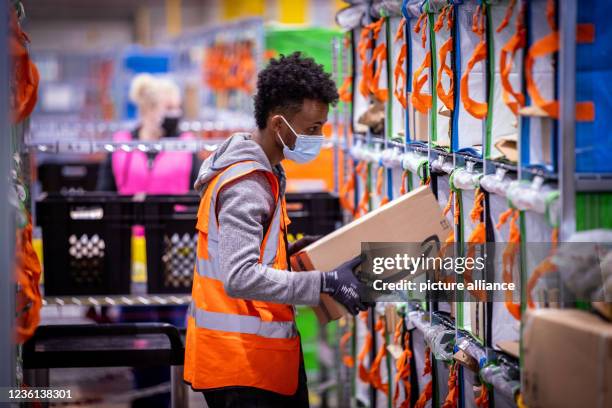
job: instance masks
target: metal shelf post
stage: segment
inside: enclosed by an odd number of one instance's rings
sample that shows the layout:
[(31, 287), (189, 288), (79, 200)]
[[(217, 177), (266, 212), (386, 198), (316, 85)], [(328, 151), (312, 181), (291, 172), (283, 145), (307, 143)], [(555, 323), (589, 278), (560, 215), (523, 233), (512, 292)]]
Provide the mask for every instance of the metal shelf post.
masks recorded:
[(9, 31), (8, 26), (8, 15), (9, 5), (7, 1), (2, 1), (3, 5), (0, 9), (0, 32), (4, 33), (4, 40), (0, 46), (0, 107), (0, 191), (4, 192), (3, 197), (0, 201), (0, 331), (0, 381), (0, 387), (14, 387), (16, 383), (16, 347), (14, 342), (15, 308), (15, 298), (16, 288), (13, 274), (14, 270), (15, 219), (14, 210), (9, 202), (7, 193), (12, 186), (10, 181), (12, 154), (10, 122), (9, 117), (9, 62), (8, 39), (6, 35)]

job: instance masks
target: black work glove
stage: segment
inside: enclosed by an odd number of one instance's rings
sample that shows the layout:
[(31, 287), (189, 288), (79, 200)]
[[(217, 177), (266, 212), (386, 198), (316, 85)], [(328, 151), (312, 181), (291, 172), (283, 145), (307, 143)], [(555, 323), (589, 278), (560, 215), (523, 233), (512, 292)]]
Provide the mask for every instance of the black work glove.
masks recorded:
[(320, 239), (323, 235), (306, 235), (294, 242), (289, 245), (288, 252), (289, 257), (297, 253), (307, 246)]
[(340, 303), (354, 316), (361, 311), (367, 310), (367, 306), (362, 300), (362, 294), (365, 293), (366, 286), (358, 280), (354, 274), (354, 270), (361, 262), (361, 257), (357, 257), (339, 266), (335, 270), (322, 273), (321, 292), (331, 296)]

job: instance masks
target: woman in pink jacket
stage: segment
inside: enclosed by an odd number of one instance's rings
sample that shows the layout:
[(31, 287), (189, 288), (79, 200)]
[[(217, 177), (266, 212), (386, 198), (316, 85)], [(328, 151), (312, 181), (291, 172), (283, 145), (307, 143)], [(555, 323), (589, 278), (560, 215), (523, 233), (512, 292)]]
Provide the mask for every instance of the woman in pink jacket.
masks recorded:
[[(98, 191), (116, 191), (121, 194), (184, 194), (193, 189), (200, 163), (195, 153), (185, 152), (143, 152), (139, 150), (128, 152), (118, 150), (107, 159), (100, 170), (97, 187)], [(168, 79), (156, 78), (148, 74), (140, 74), (131, 82), (130, 99), (138, 108), (139, 119), (137, 127), (131, 131), (119, 131), (113, 137), (114, 141), (127, 141), (140, 140), (146, 142), (152, 142), (164, 137), (178, 137), (182, 139), (192, 139), (193, 135), (186, 133), (179, 134), (178, 125), (182, 113), (180, 92), (178, 86)]]

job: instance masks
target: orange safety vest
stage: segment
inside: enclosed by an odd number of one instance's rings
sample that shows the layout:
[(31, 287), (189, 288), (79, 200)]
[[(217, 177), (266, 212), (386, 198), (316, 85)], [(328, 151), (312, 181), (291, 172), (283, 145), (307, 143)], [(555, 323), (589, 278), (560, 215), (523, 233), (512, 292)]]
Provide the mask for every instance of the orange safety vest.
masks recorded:
[(300, 348), (300, 343), (294, 317), (294, 308), (290, 305), (228, 297), (224, 287), (226, 272), (220, 269), (218, 245), (219, 228), (216, 203), (220, 191), (225, 185), (256, 171), (264, 172), (269, 181), (275, 198), (276, 208), (260, 247), (260, 264), (279, 269), (288, 269), (285, 239), (288, 220), (284, 196), (281, 194), (278, 180), (274, 174), (257, 162), (251, 161), (242, 161), (229, 166), (212, 179), (202, 197), (197, 216), (198, 243), (191, 302), (188, 314), (184, 375), (184, 379), (195, 389), (212, 389), (234, 386), (248, 386), (292, 396), (297, 391)]

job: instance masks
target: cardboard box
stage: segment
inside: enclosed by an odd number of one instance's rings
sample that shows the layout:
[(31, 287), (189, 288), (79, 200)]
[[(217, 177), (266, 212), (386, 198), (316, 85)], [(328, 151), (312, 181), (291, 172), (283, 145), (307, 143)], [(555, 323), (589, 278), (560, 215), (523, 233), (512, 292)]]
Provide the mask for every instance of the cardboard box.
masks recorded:
[(520, 354), (520, 342), (516, 341), (503, 340), (496, 343), (497, 348), (498, 348), (505, 353), (517, 359), (519, 358)]
[[(429, 186), (423, 186), (409, 193), (404, 195), (344, 226), (307, 247), (291, 258), (291, 263), (293, 271), (307, 271), (311, 270), (330, 271), (347, 261), (361, 255), (361, 242), (401, 242), (416, 243), (436, 237), (440, 242), (444, 242), (451, 230)], [(322, 295), (319, 307), (315, 308), (315, 312), (322, 323), (337, 319), (346, 314), (346, 310), (327, 295)]]
[(497, 150), (501, 153), (501, 156), (495, 154), (494, 157), (500, 157), (502, 156), (513, 162), (518, 162), (518, 147), (517, 143), (518, 135), (514, 134), (498, 138), (494, 145)]
[(453, 356), (453, 359), (463, 366), (475, 373), (479, 373), (479, 364), (477, 360), (462, 350), (458, 350)]
[(612, 407), (612, 329), (612, 324), (591, 313), (578, 310), (538, 309), (527, 314), (523, 334), (524, 365), (522, 375), (522, 386), (524, 401), (529, 408), (598, 407)]

